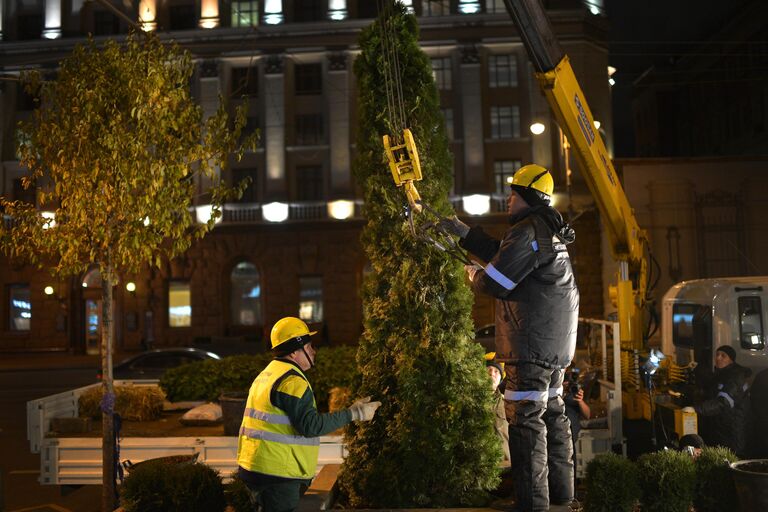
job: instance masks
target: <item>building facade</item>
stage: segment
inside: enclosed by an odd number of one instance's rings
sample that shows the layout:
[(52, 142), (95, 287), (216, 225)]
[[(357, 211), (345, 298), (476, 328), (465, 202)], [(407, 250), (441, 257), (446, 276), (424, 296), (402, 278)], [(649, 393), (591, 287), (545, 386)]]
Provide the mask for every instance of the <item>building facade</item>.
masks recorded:
[[(15, 156), (15, 125), (36, 106), (14, 80), (22, 70), (36, 68), (55, 74), (57, 64), (91, 33), (96, 41), (122, 37), (133, 23), (158, 33), (163, 40), (174, 41), (191, 52), (197, 63), (191, 89), (206, 113), (216, 111), (221, 93), (232, 107), (248, 100), (248, 130), (260, 130), (260, 147), (221, 172), (232, 183), (249, 176), (253, 181), (239, 202), (225, 205), (223, 218), (216, 228), (182, 257), (136, 275), (122, 276), (116, 292), (116, 343), (122, 349), (210, 342), (210, 346), (241, 338), (265, 347), (265, 331), (281, 316), (298, 315), (318, 329), (329, 344), (355, 343), (363, 329), (359, 288), (368, 266), (358, 238), (364, 222), (364, 206), (351, 172), (357, 122), (354, 62), (360, 30), (372, 22), (378, 3), (371, 0), (222, 1), (142, 0), (131, 5), (73, 0), (3, 0), (0, 64), (4, 78), (0, 94), (2, 157), (0, 195), (34, 202), (36, 193), (21, 188), (22, 171)], [(498, 235), (506, 228), (505, 181), (522, 165), (534, 161), (553, 169), (560, 208), (573, 216), (579, 237), (572, 250), (582, 294), (582, 315), (603, 315), (599, 217), (577, 172), (571, 176), (563, 156), (560, 132), (538, 87), (522, 43), (502, 1), (416, 1), (406, 2), (420, 20), (422, 49), (430, 56), (454, 158), (454, 185), (451, 198), (458, 214)], [(0, 259), (0, 350), (38, 350), (97, 351), (100, 320), (100, 280), (97, 269), (62, 280), (18, 262)], [(573, 65), (610, 149), (611, 122), (606, 41), (607, 25), (600, 2), (546, 1), (554, 28)], [(493, 301), (478, 296), (474, 314), (477, 325), (493, 322)], [(206, 221), (207, 204), (195, 204), (197, 216)], [(534, 136), (529, 126), (541, 122), (544, 132)]]

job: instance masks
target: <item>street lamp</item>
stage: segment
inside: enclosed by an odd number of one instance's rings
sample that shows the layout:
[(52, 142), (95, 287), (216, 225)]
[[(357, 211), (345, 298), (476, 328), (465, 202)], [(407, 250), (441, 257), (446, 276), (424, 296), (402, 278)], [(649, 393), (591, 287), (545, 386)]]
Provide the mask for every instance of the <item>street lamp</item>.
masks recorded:
[(542, 134), (545, 130), (546, 128), (544, 124), (540, 122), (536, 122), (532, 124), (531, 124), (529, 128), (532, 134), (534, 135), (538, 135)]

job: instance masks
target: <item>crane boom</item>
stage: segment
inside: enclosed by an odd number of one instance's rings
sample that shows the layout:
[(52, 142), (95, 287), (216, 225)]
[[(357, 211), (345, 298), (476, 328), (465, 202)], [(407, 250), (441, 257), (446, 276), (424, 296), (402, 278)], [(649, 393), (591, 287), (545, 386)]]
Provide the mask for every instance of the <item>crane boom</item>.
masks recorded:
[(588, 104), (576, 78), (568, 57), (562, 50), (555, 36), (540, 0), (504, 0), (508, 11), (518, 27), (524, 45), (534, 66), (537, 80), (559, 124), (575, 151), (584, 178), (598, 206), (603, 222), (606, 227), (614, 258), (619, 262), (617, 301), (622, 348), (638, 350), (643, 348), (644, 312), (647, 288), (646, 234), (638, 225), (601, 137), (594, 127), (594, 120)]

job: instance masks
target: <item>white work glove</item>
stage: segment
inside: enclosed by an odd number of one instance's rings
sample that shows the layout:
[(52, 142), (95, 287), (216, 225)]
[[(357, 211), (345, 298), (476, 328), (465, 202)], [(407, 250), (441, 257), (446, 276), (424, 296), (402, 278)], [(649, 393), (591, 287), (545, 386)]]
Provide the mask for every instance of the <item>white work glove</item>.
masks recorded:
[(466, 237), (470, 229), (468, 225), (459, 220), (455, 215), (451, 217), (442, 218), (439, 222), (440, 227), (453, 234), (462, 238)]
[(471, 264), (473, 265), (465, 265), (464, 268), (468, 275), (469, 279), (469, 280), (473, 282), (475, 276), (478, 271), (482, 270), (482, 266), (475, 264)]
[(352, 421), (371, 421), (376, 411), (382, 403), (378, 401), (371, 402), (371, 397), (368, 396), (353, 403), (349, 408), (352, 417)]

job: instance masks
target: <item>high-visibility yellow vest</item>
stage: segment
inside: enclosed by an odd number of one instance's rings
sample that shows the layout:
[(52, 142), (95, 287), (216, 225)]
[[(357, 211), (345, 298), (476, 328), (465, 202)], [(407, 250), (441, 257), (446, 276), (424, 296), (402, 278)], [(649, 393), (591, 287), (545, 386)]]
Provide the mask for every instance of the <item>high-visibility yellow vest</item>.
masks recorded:
[(319, 454), (319, 438), (304, 437), (295, 430), (285, 412), (272, 404), (270, 398), (272, 388), (286, 373), (292, 370), (300, 375), (301, 379), (289, 377), (289, 381), (281, 383), (279, 391), (301, 398), (306, 390), (312, 388), (303, 373), (295, 366), (284, 361), (274, 360), (258, 375), (251, 386), (239, 435), (238, 452), (238, 465), (246, 470), (285, 478), (309, 479), (314, 478)]

